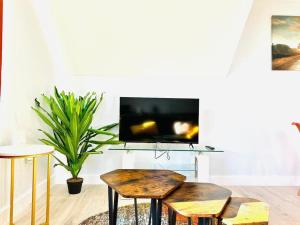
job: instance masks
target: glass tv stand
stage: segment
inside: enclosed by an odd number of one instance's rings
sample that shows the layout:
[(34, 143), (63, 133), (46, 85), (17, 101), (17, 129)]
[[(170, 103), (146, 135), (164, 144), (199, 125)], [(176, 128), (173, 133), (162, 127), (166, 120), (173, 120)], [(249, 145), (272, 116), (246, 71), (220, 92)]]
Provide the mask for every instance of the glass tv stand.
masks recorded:
[(135, 159), (135, 152), (154, 152), (154, 159), (158, 159), (162, 157), (166, 157), (169, 161), (171, 159), (170, 152), (178, 152), (195, 153), (192, 169), (177, 169), (174, 171), (187, 171), (194, 172), (195, 179), (200, 182), (208, 182), (210, 174), (210, 160), (209, 155), (215, 153), (223, 153), (224, 151), (220, 149), (216, 148), (213, 150), (207, 148), (203, 146), (196, 145), (194, 146), (186, 144), (187, 145), (179, 144), (132, 144), (128, 145), (114, 145), (109, 148), (110, 151), (123, 151), (122, 165), (123, 169), (134, 169)]

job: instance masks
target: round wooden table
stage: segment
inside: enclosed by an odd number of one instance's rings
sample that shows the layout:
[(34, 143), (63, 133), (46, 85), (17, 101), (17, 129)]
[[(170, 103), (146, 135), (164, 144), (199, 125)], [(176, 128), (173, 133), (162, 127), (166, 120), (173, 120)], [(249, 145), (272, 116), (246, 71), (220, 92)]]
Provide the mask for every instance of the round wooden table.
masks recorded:
[(46, 212), (46, 221), (43, 225), (49, 225), (50, 201), (50, 185), (51, 155), (55, 149), (49, 146), (43, 145), (21, 145), (15, 146), (0, 146), (0, 158), (5, 159), (11, 159), (11, 174), (10, 197), (10, 225), (13, 225), (14, 201), (14, 191), (15, 159), (33, 158), (33, 168), (32, 173), (33, 171), (32, 186), (32, 204), (31, 221), (31, 225), (35, 225), (36, 212), (36, 188), (37, 166), (37, 157), (48, 157), (47, 185), (47, 189)]

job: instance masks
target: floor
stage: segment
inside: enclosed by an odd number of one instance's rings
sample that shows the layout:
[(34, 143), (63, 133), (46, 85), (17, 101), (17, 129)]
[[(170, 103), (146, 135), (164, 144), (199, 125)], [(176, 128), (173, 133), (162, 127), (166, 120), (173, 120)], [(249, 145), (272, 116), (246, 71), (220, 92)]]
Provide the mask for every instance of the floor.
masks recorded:
[[(85, 219), (100, 212), (107, 210), (107, 190), (105, 186), (97, 185), (85, 185), (81, 194), (72, 196), (68, 195), (65, 185), (57, 185), (53, 187), (51, 196), (51, 218), (50, 225), (77, 225)], [(300, 225), (300, 199), (297, 195), (298, 188), (294, 187), (233, 187), (227, 187), (232, 190), (235, 196), (243, 196), (256, 198), (264, 201), (270, 204), (271, 209), (270, 216), (270, 225)], [(15, 225), (30, 225), (30, 206), (23, 214), (18, 216), (15, 220)], [(37, 214), (37, 224), (40, 224), (44, 222), (44, 198), (38, 199)], [(120, 205), (131, 204), (133, 201), (122, 199)]]

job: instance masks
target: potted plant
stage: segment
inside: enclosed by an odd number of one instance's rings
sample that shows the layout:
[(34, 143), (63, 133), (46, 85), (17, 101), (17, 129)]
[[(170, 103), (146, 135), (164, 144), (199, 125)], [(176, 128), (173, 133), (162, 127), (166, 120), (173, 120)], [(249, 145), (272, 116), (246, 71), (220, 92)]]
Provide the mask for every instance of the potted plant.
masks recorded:
[[(92, 154), (102, 154), (101, 147), (113, 144), (120, 144), (121, 142), (115, 139), (119, 136), (109, 130), (118, 125), (117, 123), (110, 124), (96, 129), (92, 128), (93, 117), (100, 104), (103, 99), (103, 93), (100, 98), (94, 93), (89, 93), (84, 96), (75, 96), (74, 93), (65, 93), (63, 90), (60, 94), (55, 86), (53, 97), (51, 96), (41, 95), (47, 107), (42, 107), (40, 102), (35, 98), (35, 107), (32, 108), (42, 120), (51, 130), (51, 132), (39, 129), (45, 136), (45, 138), (39, 140), (46, 145), (54, 146), (55, 150), (65, 156), (66, 161), (64, 162), (54, 155), (58, 163), (53, 166), (61, 166), (71, 173), (72, 177), (67, 180), (68, 188), (70, 194), (80, 194), (83, 181), (83, 179), (78, 176), (86, 159)], [(100, 139), (97, 137), (99, 136), (103, 137)]]

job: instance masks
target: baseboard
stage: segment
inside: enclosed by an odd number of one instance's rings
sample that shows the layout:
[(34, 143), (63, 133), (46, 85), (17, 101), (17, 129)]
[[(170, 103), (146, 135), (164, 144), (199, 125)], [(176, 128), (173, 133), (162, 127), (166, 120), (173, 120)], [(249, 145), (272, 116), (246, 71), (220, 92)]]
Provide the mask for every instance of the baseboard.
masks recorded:
[[(32, 192), (31, 187), (27, 190), (27, 191), (22, 194), (18, 196), (15, 196), (14, 207), (14, 215), (16, 216), (24, 211), (24, 209), (25, 209), (31, 205)], [(38, 183), (37, 186), (37, 199), (45, 194), (47, 189), (47, 179), (44, 179), (44, 180)], [(4, 221), (8, 221), (9, 217), (9, 214), (10, 206), (8, 203), (7, 205), (0, 208), (0, 217), (1, 219), (0, 224), (2, 220)], [(54, 180), (54, 175), (52, 175), (51, 178), (51, 186), (55, 185)]]
[[(235, 186), (243, 185), (248, 186), (300, 186), (300, 176), (211, 176), (208, 181), (214, 183), (222, 185)], [(84, 174), (80, 176), (84, 179), (84, 184), (103, 184), (103, 183), (100, 179), (100, 175), (84, 175)], [(55, 179), (55, 183), (58, 184), (65, 184), (68, 177), (63, 175), (56, 175)], [(189, 181), (194, 181), (196, 180), (192, 177), (188, 178)]]
[(211, 182), (216, 183), (221, 185), (244, 186), (296, 186), (300, 186), (300, 176), (211, 176), (210, 179)]
[[(83, 175), (85, 174), (79, 176), (84, 179), (84, 184), (105, 184), (101, 181), (100, 176), (101, 175)], [(57, 173), (54, 179), (55, 180), (54, 183), (57, 184), (66, 184), (66, 180), (71, 177), (67, 174), (61, 174), (57, 175)]]

